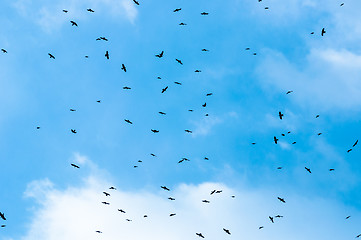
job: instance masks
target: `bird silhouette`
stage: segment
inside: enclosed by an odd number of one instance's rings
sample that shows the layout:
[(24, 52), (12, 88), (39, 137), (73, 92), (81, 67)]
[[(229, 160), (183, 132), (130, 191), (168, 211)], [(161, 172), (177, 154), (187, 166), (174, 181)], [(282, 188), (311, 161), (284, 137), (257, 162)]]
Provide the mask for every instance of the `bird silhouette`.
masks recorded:
[(70, 111), (77, 111), (74, 109), (70, 109)]
[(108, 60), (109, 58), (109, 53), (110, 52), (106, 51), (105, 56)]
[(264, 227), (265, 226), (260, 226), (259, 229), (263, 229)]
[(189, 133), (193, 133), (192, 132), (191, 130), (185, 130), (185, 132)]
[(352, 216), (348, 216), (344, 219), (348, 219)]
[(347, 152), (348, 154), (351, 150), (352, 152), (352, 149), (348, 149)]
[(117, 210), (122, 213), (126, 213), (124, 210), (120, 209)]
[(174, 201), (176, 199), (174, 198), (170, 197), (167, 199)]
[(139, 2), (135, 0), (132, 1), (137, 5), (139, 5)]
[(289, 94), (293, 92), (294, 91), (287, 91), (286, 94)]
[(286, 203), (284, 199), (279, 197), (277, 197), (278, 199), (279, 200), (284, 203)]
[(78, 27), (78, 24), (74, 21), (70, 21), (72, 25), (73, 26), (74, 26)]
[(273, 217), (269, 216), (270, 221), (273, 223), (274, 223), (274, 221)]
[(88, 12), (92, 12), (93, 13), (95, 11), (90, 8), (87, 9)]
[(207, 93), (206, 96), (212, 96), (214, 94), (212, 93)]
[(282, 218), (284, 216), (278, 215), (274, 216), (277, 218)]
[(274, 136), (274, 141), (276, 145), (279, 139), (276, 138), (276, 136)]
[(161, 58), (163, 57), (164, 51), (163, 51), (159, 54), (155, 55), (156, 57)]
[(113, 187), (108, 188), (111, 190), (116, 190), (116, 188), (112, 186)]
[(4, 53), (7, 53), (7, 50), (3, 49), (0, 50)]
[(328, 170), (330, 171), (334, 171), (336, 170), (332, 168), (330, 169)]
[(73, 168), (78, 168), (79, 170), (80, 167), (78, 165), (71, 163), (71, 166), (75, 167)]
[(282, 121), (282, 117), (285, 115), (283, 114), (282, 114), (279, 110), (279, 117)]
[(123, 63), (121, 68), (124, 72), (128, 72), (127, 71), (126, 67)]
[(320, 116), (321, 115), (316, 115), (315, 119), (316, 118), (319, 118)]
[(105, 196), (110, 196), (110, 194), (104, 191), (103, 194), (105, 194)]
[(200, 51), (208, 52), (209, 50), (204, 48)]
[(178, 8), (176, 9), (172, 12), (177, 12), (181, 10), (182, 10), (182, 8)]
[(150, 130), (154, 133), (159, 133), (159, 130), (152, 129)]
[(202, 12), (201, 15), (209, 15), (209, 13), (207, 12)]
[(196, 233), (196, 235), (202, 238), (206, 238), (201, 234), (203, 233)]
[(161, 186), (161, 188), (167, 191), (170, 191), (170, 189), (165, 186)]
[(108, 202), (103, 201), (102, 203), (105, 205), (110, 205), (110, 203)]
[(126, 86), (124, 87), (123, 88), (123, 89), (128, 90), (132, 89), (131, 88)]
[(321, 32), (321, 36), (324, 36), (325, 32), (326, 34), (325, 28), (322, 28)]
[(310, 168), (305, 167), (306, 171), (307, 170), (310, 174), (311, 172)]
[(175, 81), (177, 82), (173, 82), (178, 85), (182, 85), (182, 83)]
[(101, 231), (97, 230), (97, 231), (94, 232), (98, 233), (103, 233)]
[(200, 73), (202, 71), (200, 70), (195, 70), (196, 73)]
[(150, 155), (154, 157), (156, 157), (156, 155), (152, 153)]
[(0, 213), (0, 218), (3, 218), (1, 219), (6, 220), (5, 214), (1, 212)]
[(177, 215), (174, 213), (172, 213), (168, 216), (172, 216), (170, 217)]
[(223, 228), (223, 229), (227, 234), (231, 235), (230, 230)]
[(162, 115), (167, 115), (165, 114), (167, 113), (163, 112), (159, 111), (161, 112), (157, 112)]
[(210, 201), (206, 200), (202, 200), (202, 202), (206, 203), (210, 203)]
[(178, 25), (184, 26), (188, 24), (185, 23), (182, 22)]
[(175, 60), (180, 64), (183, 65), (182, 61), (178, 59)]
[(206, 101), (202, 106), (202, 107), (206, 107)]
[(358, 141), (357, 139), (356, 141), (353, 145), (352, 147), (355, 147), (357, 145)]
[(161, 93), (164, 93), (168, 88), (168, 86), (164, 87), (166, 88), (163, 88)]
[(126, 119), (124, 119), (124, 121), (130, 124), (133, 124), (130, 120)]
[(75, 134), (78, 132), (74, 129), (71, 129), (71, 132)]
[(66, 9), (62, 10), (64, 13), (68, 13), (68, 10), (64, 10)]
[(53, 55), (50, 53), (48, 53), (49, 57), (53, 59), (55, 59), (54, 55)]

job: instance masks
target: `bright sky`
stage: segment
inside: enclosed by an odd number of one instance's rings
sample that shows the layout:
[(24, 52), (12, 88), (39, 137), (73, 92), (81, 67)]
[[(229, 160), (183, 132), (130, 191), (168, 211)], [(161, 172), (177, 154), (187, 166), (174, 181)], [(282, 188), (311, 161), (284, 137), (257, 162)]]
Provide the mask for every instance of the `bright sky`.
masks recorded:
[[(139, 6), (132, 0), (3, 0), (0, 9), (0, 65), (0, 164), (0, 211), (7, 220), (0, 219), (0, 240), (33, 240), (124, 239), (133, 240), (200, 239), (199, 233), (207, 239), (292, 240), (308, 239), (323, 240), (355, 239), (361, 232), (361, 179), (360, 144), (355, 144), (360, 135), (361, 93), (361, 2), (357, 0), (257, 0), (139, 1)], [(164, 51), (162, 58), (154, 56)], [(102, 36), (108, 40), (95, 40)], [(222, 192), (210, 194), (214, 189)], [(121, 69), (123, 63), (127, 72)]]

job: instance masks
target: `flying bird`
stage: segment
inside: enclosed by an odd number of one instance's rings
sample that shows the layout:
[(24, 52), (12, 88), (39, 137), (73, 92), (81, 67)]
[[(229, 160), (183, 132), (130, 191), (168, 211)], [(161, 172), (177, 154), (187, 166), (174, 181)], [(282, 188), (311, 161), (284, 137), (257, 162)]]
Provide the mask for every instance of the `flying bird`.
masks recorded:
[(223, 229), (227, 234), (231, 235), (230, 230), (223, 228)]
[(72, 163), (71, 166), (75, 167), (73, 168), (79, 168), (77, 169), (81, 168), (77, 165)]
[(156, 155), (152, 153), (150, 155), (154, 157), (156, 157)]
[(276, 145), (279, 139), (276, 138), (276, 136), (274, 136), (274, 141)]
[(64, 13), (68, 13), (68, 10), (64, 10), (66, 9), (62, 10)]
[(101, 231), (97, 230), (97, 231), (94, 232), (98, 233), (103, 233)]
[(117, 210), (122, 213), (126, 213), (124, 210), (120, 209)]
[(202, 107), (206, 107), (206, 101), (202, 106)]
[(324, 35), (326, 32), (324, 28), (322, 28), (321, 35), (321, 36), (325, 36)]
[(351, 149), (353, 148), (349, 149), (348, 148), (347, 153), (348, 153), (353, 150)]
[(106, 205), (110, 205), (110, 203), (103, 201), (105, 202), (101, 202)]
[(210, 50), (203, 48), (204, 49), (200, 50), (206, 52)]
[(279, 200), (284, 203), (286, 203), (284, 199), (279, 197), (277, 197), (278, 199)]
[(289, 94), (293, 92), (292, 90), (288, 91), (287, 90), (286, 94)]
[(175, 81), (177, 82), (173, 82), (178, 85), (182, 85), (182, 83)]
[(344, 219), (348, 219), (352, 216), (348, 216)]
[(206, 200), (202, 200), (202, 202), (206, 203), (210, 203), (210, 201)]
[(193, 133), (192, 132), (191, 130), (185, 130), (185, 132), (189, 133)]
[(163, 51), (159, 54), (155, 55), (156, 57), (161, 58), (163, 57), (164, 51)]
[(135, 0), (132, 1), (137, 5), (139, 5), (139, 2)]
[(72, 25), (73, 26), (74, 26), (78, 27), (78, 24), (74, 21), (70, 21)]
[(161, 93), (164, 93), (168, 88), (168, 86), (164, 87), (166, 88), (163, 88)]
[(182, 8), (178, 8), (176, 9), (172, 12), (177, 12), (181, 10), (182, 10)]
[(306, 171), (307, 170), (310, 174), (311, 172), (310, 168), (305, 167)]
[(260, 226), (259, 229), (265, 228), (264, 227), (264, 226)]
[(357, 139), (356, 141), (353, 145), (352, 147), (355, 147), (357, 145), (358, 141)]
[(273, 223), (274, 223), (274, 221), (273, 217), (269, 216), (270, 221)]
[(53, 55), (50, 53), (48, 53), (49, 57), (53, 59), (55, 59), (54, 55)]
[(184, 26), (188, 24), (185, 23), (182, 22), (178, 25)]
[(163, 115), (167, 115), (166, 114), (165, 112), (161, 112), (160, 110), (159, 114)]
[(282, 117), (285, 115), (283, 114), (282, 114), (279, 110), (279, 117), (282, 121)]
[(278, 215), (274, 216), (277, 218), (282, 218), (284, 216)]
[(1, 212), (0, 213), (0, 217), (4, 220), (6, 220), (5, 214)]
[(86, 10), (89, 12), (93, 12), (95, 11), (90, 8)]
[(123, 119), (126, 120), (124, 121), (130, 124), (134, 124), (129, 120), (127, 119)]
[(0, 50), (4, 53), (7, 53), (7, 50), (3, 49)]
[(212, 190), (210, 194), (211, 195), (213, 195), (216, 191), (217, 190)]
[(202, 12), (201, 15), (208, 15), (210, 14), (206, 12)]
[(170, 189), (165, 186), (161, 186), (161, 188), (165, 190), (170, 191)]
[(177, 214), (174, 213), (172, 213), (168, 216), (175, 216)]
[(206, 238), (201, 234), (203, 233), (196, 233), (196, 235), (202, 238)]
[(70, 109), (70, 111), (77, 111), (74, 109)]
[(212, 96), (214, 94), (212, 93), (207, 93), (206, 96)]
[(105, 196), (110, 196), (110, 194), (104, 191), (103, 194), (105, 194)]
[(170, 197), (167, 199), (174, 201), (176, 199), (174, 198)]
[(159, 133), (159, 130), (152, 129), (150, 130), (154, 133)]
[(316, 115), (315, 119), (316, 118), (319, 118), (320, 115)]
[(106, 51), (105, 56), (108, 60), (109, 58), (109, 53), (110, 52)]
[(113, 187), (108, 188), (111, 190), (116, 190), (116, 188), (112, 186)]
[(75, 129), (71, 129), (71, 132), (75, 134), (77, 133)]
[(123, 63), (121, 68), (124, 72), (128, 72), (127, 71), (126, 67)]
[(183, 65), (182, 61), (178, 59), (175, 60), (180, 64)]
[(128, 90), (132, 89), (131, 88), (126, 86), (124, 87), (123, 88), (123, 89)]

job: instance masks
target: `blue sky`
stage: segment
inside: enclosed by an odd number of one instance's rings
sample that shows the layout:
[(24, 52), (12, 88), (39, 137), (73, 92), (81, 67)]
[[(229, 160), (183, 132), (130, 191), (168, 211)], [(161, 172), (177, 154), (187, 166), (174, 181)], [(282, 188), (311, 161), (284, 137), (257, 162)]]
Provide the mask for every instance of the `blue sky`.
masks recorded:
[[(0, 210), (7, 218), (0, 232), (0, 240), (65, 239), (113, 239), (120, 236), (129, 239), (170, 239), (199, 238), (194, 234), (201, 231), (209, 240), (228, 236), (221, 229), (230, 228), (232, 238), (265, 239), (352, 239), (361, 233), (361, 172), (359, 145), (347, 152), (359, 137), (361, 96), (361, 64), (359, 2), (354, 0), (340, 1), (263, 0), (197, 1), (139, 1), (139, 6), (130, 0), (74, 0), (56, 1), (4, 0), (0, 12), (0, 47), (8, 51), (0, 54), (0, 101), (0, 143), (1, 175)], [(285, 216), (272, 224), (267, 217), (278, 214)], [(118, 188), (107, 199), (103, 194), (111, 186)], [(126, 217), (116, 211), (123, 206), (128, 209)], [(209, 191), (222, 188), (222, 193), (210, 196)], [(164, 185), (172, 189), (169, 193), (159, 188)], [(71, 162), (80, 165), (79, 170), (70, 166)], [(286, 199), (286, 205), (278, 201), (279, 196)], [(281, 121), (278, 116), (279, 110), (285, 115)], [(191, 161), (178, 163), (184, 156)], [(280, 139), (277, 145), (272, 141), (274, 136)], [(100, 203), (105, 200), (111, 203), (109, 207)], [(95, 41), (102, 36), (110, 41)], [(127, 73), (121, 70), (122, 63), (126, 65)], [(168, 217), (171, 212), (177, 212), (176, 217)], [(79, 27), (71, 26), (70, 21), (75, 21)], [(110, 56), (109, 61), (104, 55), (107, 50)], [(155, 58), (163, 50), (163, 58)], [(175, 59), (182, 59), (183, 65), (178, 64)], [(86, 12), (87, 7), (93, 9), (94, 13)], [(205, 199), (211, 200), (209, 204), (201, 203)], [(160, 133), (152, 133), (150, 129), (157, 129)], [(48, 53), (54, 54), (55, 59), (50, 59)], [(167, 200), (175, 195), (176, 201)], [(321, 36), (322, 27), (327, 33)], [(147, 221), (141, 217), (149, 214)], [(311, 175), (304, 167), (311, 168)], [(103, 231), (100, 237), (96, 230)], [(125, 123), (128, 118), (133, 124)], [(167, 92), (160, 93), (167, 86)], [(158, 227), (164, 225), (167, 231)]]

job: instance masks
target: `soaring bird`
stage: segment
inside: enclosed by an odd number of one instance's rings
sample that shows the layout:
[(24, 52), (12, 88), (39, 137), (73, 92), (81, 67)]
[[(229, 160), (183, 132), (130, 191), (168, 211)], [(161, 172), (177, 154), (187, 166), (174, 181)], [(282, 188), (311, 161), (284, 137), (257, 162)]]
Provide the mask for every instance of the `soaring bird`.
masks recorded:
[(217, 190), (212, 190), (210, 194), (211, 195), (213, 195), (216, 191)]
[(277, 197), (278, 199), (279, 200), (284, 203), (286, 203), (286, 202), (283, 198)]
[(95, 11), (90, 8), (88, 8), (87, 11), (89, 12), (93, 12)]
[(330, 168), (329, 171), (335, 171), (335, 169), (334, 168)]
[(126, 213), (124, 210), (120, 209), (117, 210), (122, 213)]
[(68, 10), (64, 10), (66, 9), (62, 10), (64, 13), (68, 13)]
[(325, 36), (324, 35), (326, 32), (324, 28), (322, 28), (321, 35), (321, 36)]
[(208, 157), (204, 157), (204, 160), (209, 160), (209, 158)]
[(276, 138), (276, 136), (274, 136), (274, 141), (276, 145), (279, 139)]
[(7, 226), (5, 225), (0, 225), (0, 227), (4, 228), (5, 227)]
[(170, 197), (167, 199), (174, 201), (176, 199), (174, 198)]
[(127, 71), (126, 67), (123, 63), (121, 68), (124, 72), (128, 72)]
[(182, 83), (175, 81), (174, 83), (178, 85), (182, 85)]
[(293, 92), (292, 90), (288, 91), (287, 90), (286, 94), (289, 94)]
[(279, 117), (282, 121), (282, 117), (285, 115), (283, 114), (282, 114), (279, 110)]
[(164, 93), (168, 88), (168, 86), (164, 87), (166, 88), (163, 88), (161, 93)]
[(112, 186), (113, 187), (108, 188), (111, 190), (116, 190), (116, 188)]
[(172, 213), (168, 216), (175, 216), (177, 214), (174, 213)]
[(177, 12), (181, 10), (182, 10), (182, 8), (178, 8), (176, 9), (172, 12)]
[(231, 235), (230, 230), (223, 228), (223, 229), (227, 234)]
[(206, 101), (202, 106), (202, 107), (206, 107)]
[(75, 134), (77, 133), (75, 129), (71, 129), (71, 132)]
[(264, 227), (265, 226), (260, 226), (259, 229), (263, 229)]
[(340, 6), (343, 6), (344, 4), (345, 3), (341, 3)]
[(166, 114), (165, 112), (161, 112), (160, 110), (159, 114), (163, 115), (167, 115)]
[(3, 49), (0, 50), (4, 53), (7, 53), (7, 50)]
[(310, 174), (311, 172), (310, 168), (305, 167), (306, 171), (307, 170)]
[(0, 213), (0, 217), (4, 220), (6, 220), (5, 214), (1, 212)]
[(187, 130), (186, 128), (185, 132), (189, 133), (193, 133), (192, 132), (191, 130)]
[(164, 51), (163, 51), (159, 54), (155, 55), (156, 57), (161, 58), (163, 57)]
[(106, 51), (105, 56), (108, 60), (109, 58), (109, 53), (110, 52)]
[(210, 203), (210, 201), (206, 200), (202, 200), (202, 202), (206, 203)]
[(106, 205), (110, 205), (110, 203), (103, 201), (105, 202), (101, 202)]
[(105, 194), (105, 196), (110, 196), (110, 194), (104, 191), (103, 194)]
[(274, 223), (274, 221), (273, 217), (269, 216), (270, 221), (273, 223)]
[(154, 157), (156, 157), (156, 155), (152, 153), (150, 155)]
[(130, 124), (134, 124), (129, 120), (127, 119), (123, 119), (126, 120), (124, 121)]
[(348, 153), (353, 150), (351, 149), (353, 148), (349, 149), (348, 148), (347, 153)]
[(201, 15), (208, 15), (210, 14), (206, 12), (202, 12)]
[(353, 145), (352, 147), (355, 147), (357, 145), (358, 141), (357, 139), (356, 141)]
[(206, 96), (212, 96), (214, 94), (212, 93), (207, 93)]
[(130, 219), (126, 219), (126, 221), (128, 221), (129, 222), (133, 220)]
[(132, 1), (137, 5), (139, 5), (139, 2), (135, 0)]
[(132, 89), (131, 88), (126, 86), (124, 87), (123, 88), (123, 89), (128, 90)]
[(277, 218), (282, 218), (284, 216), (278, 215), (274, 216)]
[(196, 73), (200, 73), (201, 71), (202, 70), (197, 70), (199, 69), (195, 70)]
[(70, 21), (72, 25), (73, 26), (77, 26), (78, 27), (77, 23), (74, 21)]
[(103, 233), (101, 231), (97, 230), (97, 231), (94, 232), (98, 233)]
[(182, 61), (178, 59), (175, 60), (180, 64), (183, 65)]
[(70, 111), (77, 111), (74, 109), (70, 109)]
[(188, 24), (185, 23), (182, 22), (178, 25), (184, 26)]
[(319, 118), (320, 116), (321, 115), (316, 115), (315, 119), (316, 118)]
[(196, 235), (202, 238), (206, 238), (201, 234), (203, 233), (196, 233)]
[(204, 49), (200, 50), (206, 52), (210, 50), (203, 48)]
[(352, 216), (348, 216), (344, 219), (348, 219)]
[(53, 55), (50, 53), (48, 53), (49, 57), (53, 59), (55, 59), (54, 55)]
[(77, 165), (72, 163), (71, 166), (75, 167), (73, 168), (79, 168), (77, 169), (81, 168)]
[(360, 234), (355, 237), (356, 238), (357, 238), (361, 237), (361, 234)]
[(161, 188), (165, 190), (170, 191), (170, 189), (165, 186), (161, 186)]
[(150, 130), (154, 133), (159, 133), (159, 130), (152, 129)]

